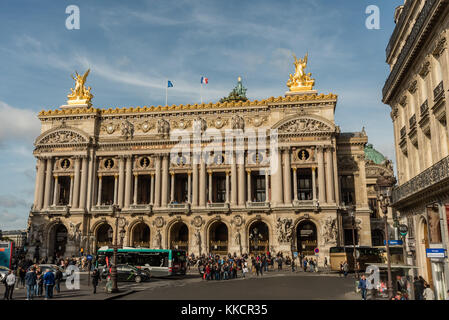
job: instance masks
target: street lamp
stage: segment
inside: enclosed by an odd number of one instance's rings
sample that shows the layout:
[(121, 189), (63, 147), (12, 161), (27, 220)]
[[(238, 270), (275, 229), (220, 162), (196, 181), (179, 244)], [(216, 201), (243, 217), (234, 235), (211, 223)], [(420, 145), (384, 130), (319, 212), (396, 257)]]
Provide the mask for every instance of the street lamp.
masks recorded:
[(377, 193), (377, 199), (379, 203), (381, 209), (384, 215), (385, 233), (386, 242), (387, 264), (387, 271), (388, 281), (387, 285), (388, 297), (391, 300), (393, 297), (393, 291), (391, 271), (391, 265), (389, 243), (389, 235), (387, 218), (388, 214), (388, 208), (391, 204), (392, 198), (391, 200), (393, 186), (397, 183), (396, 178), (392, 176), (384, 176), (383, 171), (377, 179), (375, 189)]
[(113, 264), (111, 267), (111, 276), (112, 286), (111, 293), (115, 293), (119, 292), (117, 284), (117, 252), (118, 248), (121, 248), (122, 246), (118, 244), (118, 228), (121, 210), (118, 205), (113, 205), (112, 208), (112, 214), (116, 219), (116, 226), (115, 239), (113, 247)]
[(351, 206), (348, 208), (348, 212), (351, 218), (352, 232), (353, 250), (354, 262), (354, 266), (355, 276), (357, 280), (359, 278), (358, 269), (358, 265), (356, 248), (355, 229), (355, 211), (353, 206)]

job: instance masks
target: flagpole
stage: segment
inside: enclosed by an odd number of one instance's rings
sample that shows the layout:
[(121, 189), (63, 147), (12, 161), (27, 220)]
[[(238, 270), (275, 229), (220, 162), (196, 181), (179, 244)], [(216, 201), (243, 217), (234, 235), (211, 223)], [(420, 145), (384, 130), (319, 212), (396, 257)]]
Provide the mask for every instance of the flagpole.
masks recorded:
[(201, 105), (203, 103), (202, 96), (202, 90), (203, 84), (201, 80), (200, 93), (200, 97)]
[(165, 105), (168, 106), (168, 80), (167, 78), (166, 85), (166, 101)]

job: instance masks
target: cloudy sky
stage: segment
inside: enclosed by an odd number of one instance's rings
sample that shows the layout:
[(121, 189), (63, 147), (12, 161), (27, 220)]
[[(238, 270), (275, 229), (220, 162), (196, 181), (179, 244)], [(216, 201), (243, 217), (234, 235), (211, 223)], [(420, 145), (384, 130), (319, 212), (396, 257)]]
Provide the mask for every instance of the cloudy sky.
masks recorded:
[[(74, 83), (69, 74), (92, 68), (87, 82), (92, 88), (94, 107), (98, 108), (165, 104), (166, 78), (175, 84), (169, 91), (169, 104), (199, 102), (200, 77), (209, 77), (209, 83), (203, 93), (203, 101), (215, 102), (230, 92), (238, 76), (242, 76), (250, 100), (284, 95), (289, 72), (293, 72), (292, 53), (302, 56), (309, 52), (308, 70), (316, 80), (316, 89), (321, 93), (337, 93), (339, 97), (336, 113), (336, 121), (343, 131), (359, 131), (365, 126), (370, 141), (380, 151), (394, 161), (393, 133), (389, 110), (381, 101), (381, 90), (388, 73), (388, 67), (385, 62), (385, 48), (394, 27), (393, 15), (395, 7), (401, 4), (402, 0), (210, 0), (144, 0), (124, 1), (74, 0), (66, 1), (2, 0), (0, 4), (0, 180), (0, 230), (26, 228), (29, 210), (33, 200), (36, 162), (32, 155), (34, 139), (39, 135), (40, 127), (36, 115), (42, 109), (55, 109), (66, 102), (66, 97)], [(370, 4), (380, 7), (380, 30), (369, 30), (365, 27), (366, 9)], [(80, 10), (80, 30), (68, 30), (65, 23), (68, 16), (65, 12), (68, 5), (77, 5)]]

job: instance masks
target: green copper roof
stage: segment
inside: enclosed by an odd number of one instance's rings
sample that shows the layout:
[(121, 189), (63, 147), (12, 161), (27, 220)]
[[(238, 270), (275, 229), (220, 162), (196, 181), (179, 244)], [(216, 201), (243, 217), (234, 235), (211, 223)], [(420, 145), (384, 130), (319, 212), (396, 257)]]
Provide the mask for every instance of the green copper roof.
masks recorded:
[(238, 81), (238, 82), (236, 86), (227, 97), (220, 99), (220, 103), (228, 102), (243, 101), (243, 102), (248, 100), (247, 96), (246, 98), (246, 93), (247, 89), (243, 87), (241, 79), (239, 76)]
[(365, 147), (364, 151), (365, 155), (365, 160), (370, 160), (374, 162), (376, 164), (381, 164), (386, 160), (384, 156), (381, 153), (374, 149), (372, 144), (367, 144)]

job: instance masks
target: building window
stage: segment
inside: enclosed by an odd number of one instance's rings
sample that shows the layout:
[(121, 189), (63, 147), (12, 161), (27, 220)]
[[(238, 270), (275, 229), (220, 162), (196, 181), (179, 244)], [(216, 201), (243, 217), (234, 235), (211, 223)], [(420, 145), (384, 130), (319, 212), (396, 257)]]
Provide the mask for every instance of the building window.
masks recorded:
[(254, 190), (253, 195), (253, 202), (264, 202), (266, 201), (266, 197), (265, 193), (266, 189), (266, 185), (265, 176), (259, 175), (252, 177), (253, 189)]
[(370, 216), (370, 217), (374, 219), (379, 218), (378, 213), (378, 208), (377, 199), (375, 198), (369, 198), (368, 201), (369, 207), (371, 211)]
[(213, 180), (213, 184), (212, 188), (213, 190), (213, 194), (212, 201), (215, 203), (225, 203), (226, 201), (226, 177), (224, 174), (220, 173), (214, 173)]
[(356, 201), (355, 196), (355, 192), (354, 177), (351, 175), (347, 176), (341, 176), (341, 187), (342, 201), (347, 205), (351, 205), (355, 204)]
[(297, 182), (298, 188), (298, 200), (312, 200), (313, 196), (312, 189), (312, 174), (311, 169), (299, 169), (298, 172), (298, 184)]

